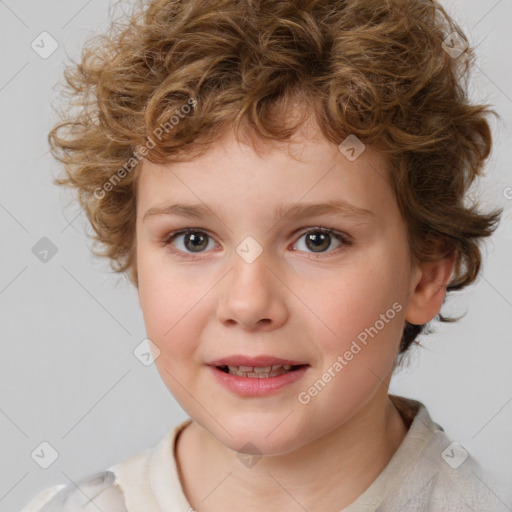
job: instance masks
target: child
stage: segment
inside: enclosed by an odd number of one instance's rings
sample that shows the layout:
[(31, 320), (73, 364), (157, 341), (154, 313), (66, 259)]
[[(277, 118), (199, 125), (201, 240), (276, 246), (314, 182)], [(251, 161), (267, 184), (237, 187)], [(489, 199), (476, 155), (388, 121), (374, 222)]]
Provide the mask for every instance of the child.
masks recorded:
[(66, 176), (57, 183), (75, 188), (103, 250), (117, 272), (126, 272), (138, 291), (149, 342), (160, 376), (190, 418), (169, 431), (160, 443), (74, 485), (54, 485), (35, 496), (23, 512), (89, 510), (140, 512), (284, 511), (509, 511), (504, 492), (493, 484), (463, 447), (451, 441), (418, 401), (388, 394), (390, 375), (427, 323), (439, 315), (447, 291), (460, 290), (476, 280), (482, 260), (478, 244), (495, 230), (501, 211), (482, 213), (466, 204), (468, 187), (481, 172), (492, 145), (485, 106), (469, 104), (463, 85), (472, 56), (464, 34), (436, 2), (425, 0), (157, 0), (85, 47), (81, 63), (65, 72), (75, 110), (48, 135), (53, 155), (64, 164)]

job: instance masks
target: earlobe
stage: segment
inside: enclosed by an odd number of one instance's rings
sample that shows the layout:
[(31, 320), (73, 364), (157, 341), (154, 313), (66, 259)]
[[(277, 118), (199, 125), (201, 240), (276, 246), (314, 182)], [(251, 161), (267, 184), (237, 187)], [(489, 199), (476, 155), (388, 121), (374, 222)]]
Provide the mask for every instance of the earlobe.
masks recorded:
[(420, 325), (424, 324), (432, 320), (440, 311), (446, 295), (446, 288), (450, 281), (454, 263), (455, 253), (449, 255), (436, 261), (418, 264), (417, 268), (418, 272), (415, 281), (415, 286), (409, 298), (408, 304), (406, 309), (405, 320), (411, 324)]

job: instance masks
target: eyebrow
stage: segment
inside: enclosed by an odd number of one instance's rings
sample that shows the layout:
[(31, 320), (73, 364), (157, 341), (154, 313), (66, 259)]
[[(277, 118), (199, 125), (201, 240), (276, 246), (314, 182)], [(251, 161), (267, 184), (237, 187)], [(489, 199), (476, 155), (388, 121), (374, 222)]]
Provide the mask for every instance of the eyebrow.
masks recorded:
[[(277, 221), (286, 216), (297, 219), (312, 217), (330, 214), (341, 215), (347, 217), (353, 217), (359, 219), (366, 219), (377, 216), (372, 211), (362, 208), (357, 207), (349, 202), (341, 200), (332, 200), (324, 203), (302, 203), (279, 205), (274, 212), (274, 220)], [(203, 204), (171, 204), (158, 207), (154, 207), (147, 210), (143, 217), (142, 223), (155, 215), (168, 215), (181, 217), (191, 219), (204, 219), (212, 216), (212, 214), (217, 215), (215, 211), (211, 208)]]

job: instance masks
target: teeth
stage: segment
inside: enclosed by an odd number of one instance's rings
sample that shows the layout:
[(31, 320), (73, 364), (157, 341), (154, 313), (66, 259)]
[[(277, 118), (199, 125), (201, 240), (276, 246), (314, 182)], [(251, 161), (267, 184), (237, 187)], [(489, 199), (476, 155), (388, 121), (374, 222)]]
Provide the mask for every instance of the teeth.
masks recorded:
[(274, 371), (278, 369), (282, 368), (289, 371), (292, 367), (291, 365), (273, 365), (271, 366), (262, 367), (244, 366), (228, 366), (230, 371), (253, 372), (267, 372)]
[(271, 366), (261, 367), (239, 366), (228, 366), (230, 374), (243, 377), (256, 378), (266, 378), (281, 375), (292, 369), (292, 365), (273, 365)]
[(253, 371), (253, 367), (247, 366), (241, 366), (237, 369), (239, 369), (239, 371), (246, 372)]
[(256, 373), (263, 373), (261, 372), (269, 373), (272, 369), (271, 365), (266, 367), (254, 367), (252, 370)]

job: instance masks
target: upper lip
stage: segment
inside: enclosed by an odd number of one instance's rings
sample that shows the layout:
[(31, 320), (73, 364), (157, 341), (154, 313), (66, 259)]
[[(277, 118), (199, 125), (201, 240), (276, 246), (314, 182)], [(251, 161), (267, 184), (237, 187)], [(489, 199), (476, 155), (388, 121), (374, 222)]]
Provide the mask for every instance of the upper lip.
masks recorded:
[(264, 367), (278, 365), (289, 365), (293, 366), (302, 365), (308, 364), (300, 361), (279, 358), (267, 355), (263, 355), (255, 357), (250, 357), (242, 355), (231, 355), (233, 356), (228, 356), (208, 362), (207, 364), (211, 366), (236, 366), (259, 367)]

